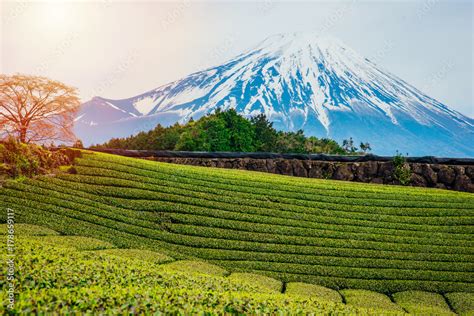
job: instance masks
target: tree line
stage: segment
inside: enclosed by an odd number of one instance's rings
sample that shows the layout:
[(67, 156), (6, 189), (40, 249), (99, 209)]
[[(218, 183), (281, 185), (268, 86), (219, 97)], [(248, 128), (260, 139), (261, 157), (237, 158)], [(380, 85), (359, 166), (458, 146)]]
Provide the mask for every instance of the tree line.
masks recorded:
[(273, 127), (273, 123), (269, 121), (265, 115), (261, 114), (248, 119), (240, 115), (233, 109), (223, 111), (218, 109), (194, 122), (193, 118), (185, 124), (177, 123), (168, 127), (157, 125), (154, 129), (147, 132), (141, 132), (133, 136), (122, 138), (113, 138), (104, 144), (92, 146), (90, 148), (106, 148), (144, 150), (168, 150), (217, 152), (221, 151), (238, 152), (265, 152), (288, 153), (315, 153), (338, 154), (358, 154), (372, 150), (369, 143), (360, 143), (360, 150), (354, 144), (352, 138), (344, 141), (342, 146), (332, 139), (310, 136), (306, 137), (301, 129), (295, 132), (278, 131)]

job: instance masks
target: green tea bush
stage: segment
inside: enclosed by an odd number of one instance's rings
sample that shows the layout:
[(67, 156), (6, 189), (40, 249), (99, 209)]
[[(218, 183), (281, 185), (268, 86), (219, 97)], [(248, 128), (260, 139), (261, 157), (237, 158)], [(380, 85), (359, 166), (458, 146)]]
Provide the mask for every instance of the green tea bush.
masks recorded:
[(258, 288), (259, 292), (266, 293), (281, 293), (282, 289), (282, 282), (278, 280), (272, 278), (257, 274), (251, 273), (232, 273), (229, 277), (229, 279), (237, 283), (241, 284), (245, 284), (249, 286), (254, 286)]
[(433, 315), (455, 315), (450, 309), (442, 295), (435, 293), (426, 292), (420, 291), (406, 291), (393, 294), (394, 301), (408, 312), (413, 314), (426, 315), (432, 314)]
[(221, 276), (225, 276), (230, 273), (218, 266), (214, 265), (201, 261), (185, 260), (181, 260), (166, 264), (161, 266), (161, 268), (168, 270), (184, 272), (190, 272), (203, 274), (210, 275)]
[[(90, 185), (94, 185), (100, 187), (115, 187), (116, 191), (111, 191), (109, 195), (127, 198), (131, 196), (139, 198), (150, 198), (157, 194), (174, 194), (181, 195), (185, 194), (190, 197), (212, 201), (223, 202), (227, 204), (235, 204), (246, 205), (250, 208), (273, 209), (278, 209), (282, 211), (289, 211), (297, 213), (310, 213), (327, 216), (331, 213), (335, 213), (344, 218), (351, 218), (365, 220), (370, 219), (373, 214), (372, 210), (381, 213), (380, 206), (369, 206), (367, 201), (365, 206), (359, 206), (355, 204), (363, 202), (342, 200), (336, 204), (337, 199), (331, 203), (314, 202), (302, 203), (290, 201), (285, 202), (281, 201), (275, 202), (270, 199), (263, 201), (256, 199), (249, 199), (250, 195), (226, 191), (222, 191), (212, 192), (212, 189), (201, 190), (194, 186), (185, 187), (184, 189), (179, 189), (180, 183), (164, 185), (166, 183), (154, 184), (144, 184), (142, 180), (134, 181), (121, 179), (105, 176), (85, 176), (81, 174), (79, 175), (69, 176), (61, 175), (58, 178)], [(436, 218), (434, 212), (438, 209), (440, 205), (433, 206), (425, 202), (418, 205), (421, 210), (424, 206), (430, 207), (431, 214), (433, 218), (426, 216), (426, 210), (423, 214), (418, 209), (419, 216), (408, 215), (399, 212), (402, 211), (412, 211), (401, 208), (402, 205), (386, 206), (382, 209), (386, 214), (377, 214), (380, 221), (396, 222), (400, 222), (400, 216), (403, 216), (412, 223), (419, 224), (423, 222), (427, 224), (446, 223), (452, 222), (454, 219), (448, 216), (443, 216), (443, 214), (447, 215), (446, 209)], [(460, 212), (459, 216), (467, 215), (465, 210), (461, 208), (464, 205), (457, 205), (458, 208), (450, 212), (449, 216)], [(472, 208), (472, 205), (466, 205), (467, 208)], [(83, 171), (79, 168), (77, 168), (79, 172)], [(304, 206), (295, 204), (305, 204)], [(351, 208), (347, 207), (351, 204)], [(392, 212), (398, 214), (390, 214)]]
[(457, 292), (455, 293), (448, 293), (444, 295), (447, 300), (454, 311), (460, 315), (474, 315), (474, 293)]
[(79, 250), (95, 250), (106, 249), (116, 247), (112, 244), (98, 239), (88, 237), (80, 236), (40, 236), (32, 237), (32, 236), (28, 238), (31, 240), (36, 240), (41, 243), (59, 247), (69, 248), (73, 248)]
[(313, 284), (304, 283), (300, 282), (290, 282), (286, 284), (286, 289), (285, 293), (289, 295), (298, 295), (319, 298), (323, 300), (329, 301), (337, 303), (342, 303), (342, 298), (340, 294), (336, 291), (325, 287)]
[(348, 289), (342, 290), (340, 292), (344, 298), (345, 303), (356, 307), (371, 308), (379, 308), (385, 310), (390, 310), (403, 311), (402, 309), (391, 301), (389, 297), (384, 294), (379, 293), (365, 290), (357, 290)]
[[(53, 235), (57, 235), (59, 234), (55, 231), (46, 227), (42, 226), (27, 224), (18, 223), (14, 225), (14, 234), (19, 237), (24, 236), (34, 236)], [(8, 226), (5, 224), (0, 224), (0, 235), (7, 235), (8, 233)]]
[(268, 173), (252, 172), (241, 170), (199, 167), (197, 166), (175, 165), (150, 161), (96, 153), (87, 153), (83, 159), (79, 159), (78, 164), (90, 166), (102, 165), (107, 169), (123, 168), (125, 171), (131, 167), (147, 171), (157, 172), (178, 178), (200, 179), (215, 184), (226, 184), (236, 188), (233, 190), (238, 190), (242, 187), (270, 190), (272, 194), (275, 190), (290, 193), (300, 192), (309, 196), (320, 191), (325, 195), (336, 196), (341, 196), (340, 190), (344, 190), (344, 196), (364, 197), (370, 199), (388, 196), (399, 199), (404, 199), (408, 196), (415, 201), (443, 201), (470, 200), (469, 194), (460, 192), (432, 190), (424, 188), (398, 187), (378, 185), (368, 185), (362, 183), (292, 177), (287, 177)]
[(104, 254), (112, 256), (115, 256), (123, 258), (135, 259), (137, 260), (146, 261), (157, 264), (161, 264), (168, 263), (175, 260), (169, 256), (157, 252), (141, 249), (106, 249), (104, 250), (95, 250), (94, 252), (98, 254)]

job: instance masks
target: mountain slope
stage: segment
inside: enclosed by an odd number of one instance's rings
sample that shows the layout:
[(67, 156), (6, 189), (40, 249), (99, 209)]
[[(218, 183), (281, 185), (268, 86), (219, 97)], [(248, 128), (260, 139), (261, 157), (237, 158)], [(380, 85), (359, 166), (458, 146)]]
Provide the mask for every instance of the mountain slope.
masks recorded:
[(474, 138), (474, 120), (466, 117), (429, 97), (397, 77), (379, 68), (369, 60), (362, 57), (336, 39), (317, 37), (311, 34), (290, 34), (270, 37), (252, 50), (233, 59), (222, 65), (192, 74), (182, 79), (129, 99), (111, 100), (96, 98), (87, 103), (82, 112), (86, 114), (97, 104), (111, 104), (126, 113), (118, 121), (105, 115), (106, 121), (93, 127), (81, 118), (77, 123), (77, 133), (87, 143), (104, 141), (111, 137), (124, 136), (152, 128), (158, 123), (165, 125), (186, 121), (192, 117), (196, 119), (218, 107), (225, 109), (234, 108), (243, 115), (249, 116), (264, 112), (273, 122), (276, 128), (284, 130), (304, 130), (306, 134), (333, 138), (339, 141), (352, 136), (357, 141), (369, 141), (377, 154), (393, 154), (396, 149), (416, 155), (474, 156), (474, 149), (467, 140)]

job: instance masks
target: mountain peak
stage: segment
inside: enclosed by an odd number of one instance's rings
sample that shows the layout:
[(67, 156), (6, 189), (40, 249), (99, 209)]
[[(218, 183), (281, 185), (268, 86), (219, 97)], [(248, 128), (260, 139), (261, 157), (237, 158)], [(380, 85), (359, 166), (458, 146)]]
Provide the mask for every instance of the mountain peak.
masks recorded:
[[(469, 146), (469, 139), (474, 138), (474, 121), (468, 118), (424, 94), (398, 77), (385, 71), (363, 57), (336, 38), (304, 32), (274, 35), (263, 41), (253, 49), (230, 60), (224, 64), (194, 73), (184, 78), (137, 96), (122, 100), (96, 99), (106, 105), (109, 113), (113, 108), (121, 120), (106, 126), (111, 131), (101, 141), (114, 137), (122, 137), (144, 130), (151, 130), (157, 123), (168, 125), (178, 122), (184, 123), (192, 117), (196, 119), (218, 108), (225, 109), (233, 108), (242, 115), (249, 116), (265, 113), (277, 129), (294, 131), (302, 128), (307, 135), (333, 138), (339, 142), (350, 137), (357, 141), (369, 141), (377, 154), (394, 154), (395, 150), (423, 155), (437, 153), (448, 156), (474, 156), (474, 148)], [(95, 139), (99, 132), (87, 127), (87, 135), (92, 134)], [(106, 134), (103, 125), (99, 133)]]
[(254, 50), (264, 50), (271, 51), (288, 52), (292, 53), (305, 50), (318, 49), (322, 51), (327, 50), (344, 50), (346, 46), (342, 41), (335, 37), (329, 36), (321, 36), (314, 32), (297, 32), (293, 33), (281, 33), (269, 37), (260, 43)]

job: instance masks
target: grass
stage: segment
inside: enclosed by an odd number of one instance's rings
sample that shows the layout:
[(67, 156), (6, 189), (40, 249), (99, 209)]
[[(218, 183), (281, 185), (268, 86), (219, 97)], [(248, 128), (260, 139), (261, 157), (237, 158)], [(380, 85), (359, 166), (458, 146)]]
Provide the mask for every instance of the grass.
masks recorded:
[(393, 294), (394, 301), (399, 305), (403, 307), (406, 311), (413, 314), (426, 315), (454, 315), (447, 303), (442, 295), (436, 293), (432, 293), (420, 291), (407, 291)]
[[(366, 184), (326, 180), (298, 178), (237, 170), (218, 169), (168, 164), (104, 154), (84, 152), (83, 157), (75, 160), (74, 174), (63, 173), (53, 177), (42, 176), (21, 182), (7, 181), (0, 190), (0, 203), (14, 210), (16, 222), (36, 225), (57, 231), (62, 235), (75, 235), (97, 239), (107, 244), (92, 246), (88, 249), (120, 248), (94, 252), (101, 256), (135, 257), (131, 250), (127, 250), (120, 256), (121, 248), (143, 250), (143, 257), (161, 264), (171, 257), (179, 261), (169, 263), (160, 269), (190, 271), (223, 277), (231, 273), (244, 283), (257, 274), (269, 279), (256, 279), (255, 283), (274, 284), (268, 280), (286, 283), (288, 291), (309, 299), (305, 292), (330, 297), (330, 292), (308, 286), (293, 288), (292, 283), (309, 283), (334, 290), (363, 289), (387, 294), (412, 290), (437, 293), (474, 292), (474, 195), (468, 193), (430, 189)], [(386, 296), (373, 301), (389, 308), (393, 302)], [(6, 222), (6, 214), (1, 213), (0, 220)], [(22, 226), (16, 224), (19, 236)], [(163, 260), (156, 253), (164, 255)]]

